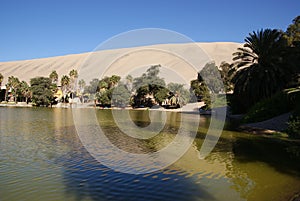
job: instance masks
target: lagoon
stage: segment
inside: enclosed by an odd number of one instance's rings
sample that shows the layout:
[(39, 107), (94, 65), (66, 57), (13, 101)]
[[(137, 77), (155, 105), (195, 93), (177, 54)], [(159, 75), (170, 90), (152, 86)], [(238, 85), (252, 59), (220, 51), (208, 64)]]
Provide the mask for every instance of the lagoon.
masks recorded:
[[(210, 120), (206, 117), (200, 117), (200, 127), (196, 137), (188, 151), (175, 163), (161, 170), (146, 174), (127, 174), (110, 169), (94, 158), (87, 150), (78, 137), (74, 123), (71, 109), (57, 108), (29, 108), (1, 107), (0, 112), (0, 201), (37, 200), (49, 201), (54, 200), (84, 200), (88, 201), (97, 200), (180, 200), (184, 201), (209, 200), (223, 201), (231, 200), (276, 201), (287, 200), (300, 191), (300, 158), (299, 143), (284, 139), (252, 135), (228, 130), (225, 128), (214, 150), (204, 159), (199, 159), (199, 154)], [(150, 139), (144, 140), (137, 140), (124, 135), (115, 124), (111, 110), (96, 110), (95, 113), (100, 124), (109, 140), (117, 146), (129, 152), (144, 153), (156, 151), (162, 148), (173, 139), (178, 130), (178, 124), (181, 115), (189, 115), (188, 118), (193, 118), (193, 114), (185, 114), (168, 111), (166, 125), (161, 134)], [(137, 125), (142, 127), (149, 124), (148, 111), (131, 111), (131, 116)], [(122, 160), (117, 162), (122, 164)]]

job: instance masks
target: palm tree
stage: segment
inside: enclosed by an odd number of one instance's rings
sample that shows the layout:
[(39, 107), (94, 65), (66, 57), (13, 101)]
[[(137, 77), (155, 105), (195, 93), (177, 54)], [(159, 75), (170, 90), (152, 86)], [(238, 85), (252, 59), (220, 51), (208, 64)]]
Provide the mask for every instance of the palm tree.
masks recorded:
[(70, 83), (70, 79), (67, 75), (63, 75), (61, 79), (61, 86), (66, 88), (67, 90)]
[(13, 76), (9, 76), (11, 77), (8, 77), (7, 90), (7, 91), (11, 90), (14, 100), (15, 103), (17, 100), (17, 92), (20, 85), (20, 82), (18, 78)]
[(70, 78), (77, 78), (78, 76), (78, 71), (74, 69), (72, 69), (69, 73)]
[(58, 80), (58, 75), (56, 71), (54, 70), (50, 73), (49, 78), (51, 79), (52, 83), (55, 83), (56, 84)]
[(25, 98), (25, 102), (27, 103), (28, 102), (28, 98), (32, 97), (31, 96), (31, 93), (30, 88), (26, 81), (22, 81), (20, 84), (20, 90), (21, 96)]
[(115, 84), (116, 86), (119, 81), (120, 81), (121, 77), (116, 75), (112, 75), (109, 79), (109, 88), (111, 88), (115, 86)]
[(2, 82), (4, 78), (4, 77), (0, 72), (0, 87), (2, 83)]
[(63, 95), (64, 99), (69, 89), (70, 82), (70, 78), (66, 75), (63, 75), (61, 79), (61, 84)]
[(242, 48), (238, 48), (237, 52), (233, 54), (235, 62), (232, 67), (231, 72), (233, 72), (233, 77), (232, 81), (234, 85), (234, 94), (238, 96), (238, 99), (244, 101), (244, 107), (248, 108), (253, 104), (262, 99), (270, 97), (275, 93), (283, 89), (285, 86), (290, 73), (288, 66), (284, 66), (282, 60), (283, 51), (285, 47), (284, 39), (282, 41), (282, 33), (277, 30), (266, 29), (251, 33), (246, 37), (244, 47)]
[(69, 72), (70, 80), (70, 86), (72, 94), (74, 93), (76, 88), (77, 88), (76, 83), (77, 85), (78, 71), (74, 69), (73, 69)]

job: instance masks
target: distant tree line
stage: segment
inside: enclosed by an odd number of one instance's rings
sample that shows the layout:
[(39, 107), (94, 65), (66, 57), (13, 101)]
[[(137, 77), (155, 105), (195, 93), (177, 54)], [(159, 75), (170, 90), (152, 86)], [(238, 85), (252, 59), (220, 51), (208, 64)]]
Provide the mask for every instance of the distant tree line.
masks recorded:
[[(149, 107), (157, 105), (174, 108), (177, 108), (190, 102), (204, 101), (209, 109), (211, 107), (211, 103), (214, 98), (214, 94), (223, 93), (232, 91), (233, 87), (229, 74), (229, 70), (232, 64), (223, 62), (219, 68), (212, 62), (206, 64), (198, 74), (198, 78), (190, 82), (190, 90), (187, 90), (183, 84), (175, 83), (170, 83), (166, 84), (163, 78), (159, 77), (160, 65), (154, 65), (149, 67), (145, 73), (138, 77), (134, 78), (129, 74), (123, 81), (120, 76), (114, 75), (110, 77), (105, 77), (100, 80), (97, 77), (90, 81), (88, 86), (83, 79), (77, 80), (79, 76), (77, 70), (72, 69), (68, 75), (62, 75), (60, 81), (58, 80), (59, 74), (54, 70), (50, 73), (48, 77), (40, 77), (32, 78), (29, 85), (24, 81), (19, 81), (18, 77), (10, 76), (6, 85), (6, 92), (2, 101), (6, 101), (10, 98), (13, 102), (22, 101), (30, 102), (38, 106), (43, 105), (48, 106), (59, 102), (66, 103), (77, 95), (82, 102), (93, 100), (97, 106), (110, 107), (112, 105), (116, 106)], [(54, 96), (59, 89), (63, 96), (59, 99)], [(0, 81), (3, 82), (3, 77), (0, 72)], [(7, 95), (10, 91), (10, 97)]]
[[(72, 69), (68, 75), (63, 75), (60, 81), (62, 91), (63, 95), (61, 100), (57, 100), (54, 96), (57, 91), (59, 90), (58, 85), (58, 75), (55, 70), (50, 73), (49, 77), (36, 77), (30, 79), (30, 85), (25, 81), (21, 81), (16, 77), (12, 76), (8, 77), (8, 81), (5, 85), (6, 89), (0, 91), (5, 91), (5, 94), (1, 97), (1, 101), (26, 102), (31, 102), (37, 106), (47, 106), (55, 104), (59, 101), (63, 102), (67, 102), (70, 95), (75, 94), (76, 85), (78, 76), (77, 70)], [(2, 84), (4, 77), (0, 72), (0, 84)], [(82, 81), (79, 83), (82, 85)]]
[(163, 106), (167, 100), (172, 99), (172, 103), (168, 102), (168, 106), (179, 107), (185, 104), (189, 101), (189, 91), (185, 89), (183, 84), (173, 83), (166, 84), (163, 78), (158, 76), (160, 71), (160, 65), (153, 65), (148, 68), (146, 72), (139, 77), (134, 78), (130, 75), (127, 75), (125, 79), (121, 81), (121, 77), (116, 75), (112, 75), (111, 77), (105, 77), (100, 80), (95, 78), (84, 89), (84, 93), (90, 95), (90, 99), (94, 99), (96, 104), (102, 107), (110, 107), (111, 105), (119, 107), (124, 107), (128, 106), (137, 107), (151, 107), (155, 105)]

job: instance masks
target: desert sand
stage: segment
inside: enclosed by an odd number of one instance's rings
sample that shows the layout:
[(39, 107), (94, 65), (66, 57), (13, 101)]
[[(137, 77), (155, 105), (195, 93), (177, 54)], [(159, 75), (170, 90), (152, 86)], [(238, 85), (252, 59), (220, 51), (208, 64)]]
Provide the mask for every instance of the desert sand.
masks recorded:
[[(19, 61), (0, 62), (0, 72), (5, 77), (2, 85), (6, 83), (9, 76), (15, 76), (22, 80), (29, 82), (31, 78), (38, 76), (48, 76), (55, 69), (59, 76), (59, 81), (62, 75), (67, 75), (71, 69), (75, 69), (79, 71), (80, 78), (84, 79), (88, 82), (93, 78), (99, 78), (104, 75), (110, 75), (115, 74), (123, 77), (129, 74), (136, 76), (143, 72), (151, 65), (159, 64), (163, 66), (161, 70), (161, 77), (167, 77), (166, 82), (182, 80), (187, 83), (191, 80), (197, 78), (197, 71), (204, 66), (207, 62), (214, 61), (218, 67), (222, 61), (232, 63), (232, 53), (236, 51), (238, 47), (242, 47), (242, 43), (224, 42), (215, 42), (213, 43), (177, 44), (164, 44), (140, 47), (127, 48), (108, 50), (77, 54), (36, 59)], [(194, 66), (189, 64), (188, 60), (181, 55), (192, 55), (193, 46), (198, 45), (203, 52), (199, 54), (198, 62)]]

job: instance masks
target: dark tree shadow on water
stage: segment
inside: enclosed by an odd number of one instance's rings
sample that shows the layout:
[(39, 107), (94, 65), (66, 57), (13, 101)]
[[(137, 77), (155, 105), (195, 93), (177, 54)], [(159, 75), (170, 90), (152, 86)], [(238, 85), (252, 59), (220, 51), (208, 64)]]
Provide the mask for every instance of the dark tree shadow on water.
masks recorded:
[(250, 139), (246, 138), (238, 137), (233, 144), (233, 152), (236, 160), (240, 162), (248, 162), (257, 161), (266, 163), (277, 170), (277, 171), (296, 176), (300, 177), (300, 145), (299, 141), (295, 141), (279, 139), (274, 138), (270, 137), (257, 136)]
[(64, 182), (66, 186), (66, 191), (67, 197), (75, 197), (75, 200), (83, 200), (87, 198), (97, 201), (104, 201), (108, 200), (117, 201), (121, 200), (132, 201), (155, 201), (176, 201), (211, 200), (215, 200), (213, 196), (211, 195), (200, 185), (193, 182), (193, 178), (186, 178), (187, 175), (182, 172), (171, 170), (164, 170), (159, 172), (141, 175), (132, 175), (114, 171), (104, 166), (93, 158), (83, 147), (79, 150), (72, 152), (60, 159), (60, 163), (62, 163), (64, 171)]

